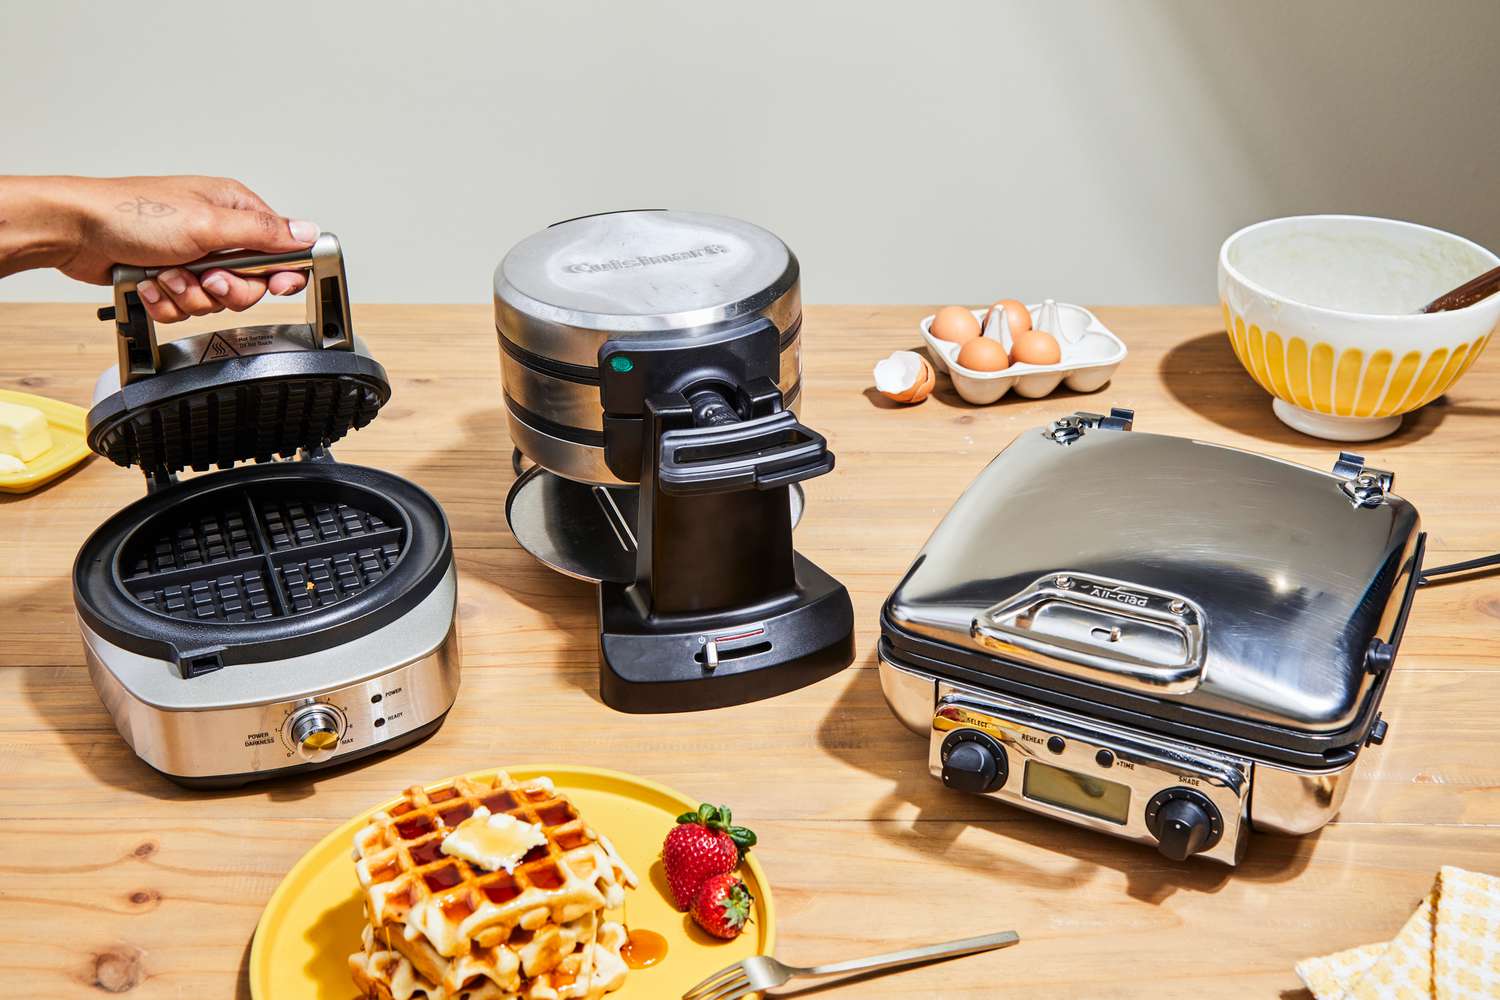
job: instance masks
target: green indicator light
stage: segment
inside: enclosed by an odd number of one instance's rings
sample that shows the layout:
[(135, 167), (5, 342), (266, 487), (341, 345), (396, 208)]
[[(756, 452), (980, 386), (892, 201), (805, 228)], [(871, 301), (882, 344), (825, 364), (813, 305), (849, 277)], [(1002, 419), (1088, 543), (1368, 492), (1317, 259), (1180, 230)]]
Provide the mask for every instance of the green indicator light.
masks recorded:
[(615, 355), (611, 357), (609, 364), (611, 368), (618, 373), (629, 373), (633, 368), (633, 362), (630, 357), (623, 355)]

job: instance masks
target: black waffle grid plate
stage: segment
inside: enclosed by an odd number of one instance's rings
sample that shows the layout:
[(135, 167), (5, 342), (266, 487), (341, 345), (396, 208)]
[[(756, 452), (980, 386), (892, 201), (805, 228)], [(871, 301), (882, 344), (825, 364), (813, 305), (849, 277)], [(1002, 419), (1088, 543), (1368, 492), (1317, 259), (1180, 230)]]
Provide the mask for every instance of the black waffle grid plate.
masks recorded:
[(404, 552), (404, 528), (371, 509), (347, 502), (348, 498), (287, 495), (266, 496), (263, 490), (221, 490), (149, 522), (121, 552), (119, 571), (127, 592), (144, 608), (177, 619), (201, 623), (243, 623), (295, 616), (337, 604), (377, 584), (392, 568)]

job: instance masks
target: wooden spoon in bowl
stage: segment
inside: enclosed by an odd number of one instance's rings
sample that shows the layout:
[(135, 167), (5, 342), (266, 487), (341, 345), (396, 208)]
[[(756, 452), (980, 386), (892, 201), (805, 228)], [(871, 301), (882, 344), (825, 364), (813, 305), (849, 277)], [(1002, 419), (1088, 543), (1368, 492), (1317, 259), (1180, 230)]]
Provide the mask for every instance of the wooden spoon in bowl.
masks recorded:
[(1431, 313), (1460, 309), (1481, 301), (1500, 290), (1500, 266), (1488, 271), (1435, 299), (1422, 308), (1419, 313)]

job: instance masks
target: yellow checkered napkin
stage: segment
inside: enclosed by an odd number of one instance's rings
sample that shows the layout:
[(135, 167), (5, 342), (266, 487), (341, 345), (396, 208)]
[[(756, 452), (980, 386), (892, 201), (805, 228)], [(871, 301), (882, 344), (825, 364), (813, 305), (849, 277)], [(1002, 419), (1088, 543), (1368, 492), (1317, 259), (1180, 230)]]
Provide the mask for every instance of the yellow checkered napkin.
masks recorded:
[(1481, 1000), (1500, 997), (1500, 879), (1445, 865), (1426, 899), (1389, 944), (1366, 945), (1324, 957), (1304, 960), (1295, 966), (1298, 976), (1318, 1000)]
[(1342, 993), (1343, 1000), (1407, 1000), (1436, 997), (1433, 987), (1433, 969), (1434, 911), (1440, 904), (1440, 876), (1430, 893), (1386, 948), (1377, 961)]
[(1455, 867), (1444, 867), (1440, 872), (1441, 901), (1435, 926), (1434, 963), (1435, 996), (1441, 1000), (1471, 1000), (1500, 997), (1500, 878), (1466, 871)]
[(1375, 964), (1387, 949), (1388, 945), (1383, 943), (1360, 946), (1323, 957), (1306, 959), (1296, 964), (1295, 970), (1300, 979), (1317, 1000), (1342, 1000), (1349, 985), (1357, 980)]

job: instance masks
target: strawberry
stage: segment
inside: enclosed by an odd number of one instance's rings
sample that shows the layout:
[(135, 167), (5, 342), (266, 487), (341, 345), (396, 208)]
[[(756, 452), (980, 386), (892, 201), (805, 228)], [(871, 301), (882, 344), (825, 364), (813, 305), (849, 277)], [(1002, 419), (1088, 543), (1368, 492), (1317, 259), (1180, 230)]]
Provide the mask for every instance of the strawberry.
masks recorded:
[(730, 939), (737, 937), (750, 919), (754, 898), (741, 879), (732, 874), (721, 874), (711, 878), (701, 886), (693, 903), (692, 914), (695, 921), (707, 932), (719, 938)]
[(748, 829), (732, 825), (730, 808), (703, 803), (696, 812), (685, 813), (677, 817), (677, 824), (666, 836), (662, 850), (663, 865), (674, 903), (679, 910), (686, 912), (691, 908), (700, 887), (712, 877), (732, 872), (756, 841), (756, 835)]

